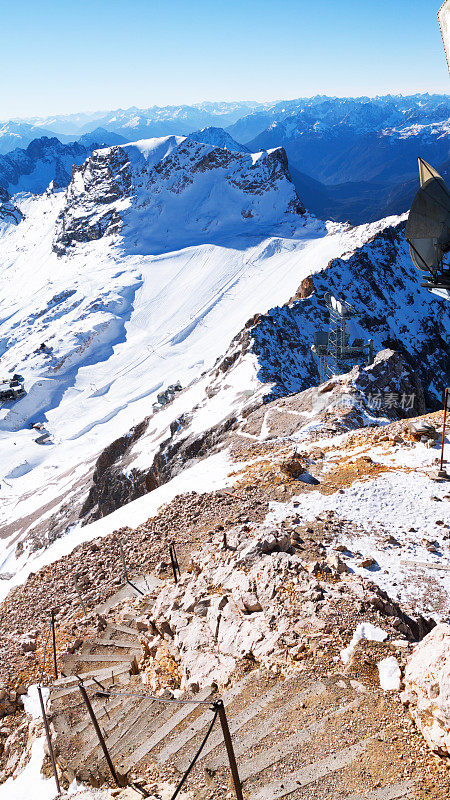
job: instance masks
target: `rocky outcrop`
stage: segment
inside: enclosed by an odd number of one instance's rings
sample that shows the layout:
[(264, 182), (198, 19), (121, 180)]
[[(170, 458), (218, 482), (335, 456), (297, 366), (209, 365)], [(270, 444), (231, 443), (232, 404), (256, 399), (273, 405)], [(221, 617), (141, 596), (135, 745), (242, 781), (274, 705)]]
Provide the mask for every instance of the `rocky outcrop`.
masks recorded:
[(183, 670), (182, 687), (205, 686), (213, 680), (225, 685), (239, 661), (244, 660), (274, 669), (282, 662), (301, 660), (306, 636), (325, 635), (335, 629), (333, 621), (342, 620), (341, 600), (357, 596), (356, 604), (363, 619), (382, 621), (385, 640), (389, 629), (393, 641), (403, 634), (405, 644), (428, 632), (435, 623), (420, 617), (414, 620), (374, 584), (361, 584), (334, 553), (325, 561), (318, 563), (313, 555), (296, 549), (297, 516), (292, 516), (280, 525), (271, 523), (238, 525), (192, 553), (187, 573), (182, 574), (177, 585), (168, 582), (161, 588), (155, 603), (149, 612), (145, 649), (154, 654), (162, 641)]
[(374, 419), (379, 418), (394, 420), (422, 415), (426, 410), (423, 386), (417, 374), (399, 353), (386, 348), (377, 354), (372, 364), (362, 368), (356, 365), (347, 375), (334, 377), (319, 387), (312, 397), (313, 410), (336, 415), (344, 415), (347, 424), (357, 425), (372, 424)]
[(96, 463), (88, 495), (81, 509), (80, 515), (86, 523), (106, 515), (129, 502), (154, 489), (159, 484), (152, 473), (142, 473), (137, 470), (126, 471), (126, 458), (132, 446), (144, 433), (148, 424), (147, 418), (127, 434), (114, 441), (102, 451)]
[[(76, 242), (87, 242), (98, 239), (107, 234), (115, 234), (121, 227), (121, 218), (113, 204), (120, 198), (127, 196), (131, 187), (131, 179), (128, 160), (121, 147), (114, 147), (108, 150), (95, 152), (82, 166), (74, 168), (71, 182), (67, 191), (67, 203), (57, 220), (54, 250), (60, 255), (65, 254), (67, 246), (72, 245)], [(80, 205), (82, 205), (84, 213), (80, 216)]]
[[(288, 583), (293, 581), (304, 602), (323, 595), (315, 577), (306, 572), (299, 558), (288, 553), (291, 543), (290, 536), (283, 531), (265, 528), (258, 529), (256, 536), (248, 537), (248, 525), (227, 535), (226, 545), (229, 549), (222, 552), (220, 546), (206, 548), (192, 555), (190, 573), (182, 575), (176, 587), (169, 586), (162, 590), (152, 610), (152, 619), (157, 632), (180, 654), (184, 673), (184, 685), (204, 686), (213, 679), (221, 684), (226, 684), (238, 661), (243, 658), (267, 664), (280, 649), (282, 636), (287, 630), (282, 600), (277, 595)], [(154, 641), (149, 641), (147, 645), (151, 650)]]
[(23, 214), (16, 205), (12, 202), (6, 189), (0, 186), (0, 222), (18, 224), (23, 218)]
[(80, 512), (84, 525), (105, 515), (164, 484), (198, 459), (208, 456), (223, 439), (232, 426), (236, 424), (236, 419), (233, 415), (225, 420), (219, 425), (199, 434), (187, 434), (186, 429), (190, 420), (186, 415), (170, 423), (170, 437), (162, 442), (148, 470), (140, 470), (126, 467), (132, 461), (131, 448), (144, 434), (148, 425), (148, 418), (133, 428), (129, 433), (115, 441), (103, 451), (97, 461), (88, 495)]
[(441, 755), (450, 756), (450, 625), (443, 623), (436, 626), (415, 648), (406, 666), (404, 678), (405, 689), (401, 696), (403, 701), (408, 704), (410, 712), (431, 749)]
[[(133, 468), (133, 445), (146, 434), (148, 426), (148, 418), (104, 449), (97, 461), (88, 495), (79, 514), (85, 524), (104, 516), (162, 485), (200, 459), (211, 455), (217, 447), (222, 446), (238, 423), (235, 415), (231, 414), (215, 426), (200, 433), (188, 433), (194, 411), (173, 419), (169, 426), (170, 436), (162, 441), (148, 471)], [(347, 375), (334, 378), (317, 389), (308, 389), (298, 395), (298, 404), (318, 419), (330, 421), (333, 416), (339, 426), (356, 428), (373, 423), (376, 418), (395, 420), (424, 413), (423, 389), (417, 376), (399, 354), (386, 349), (377, 355), (372, 365), (363, 369), (356, 367)], [(252, 343), (248, 331), (244, 329), (233, 341), (225, 357), (217, 363), (212, 372), (213, 379), (227, 372)], [(292, 459), (283, 458), (280, 468), (286, 475), (297, 477), (307, 471), (307, 465), (295, 453)], [(262, 398), (245, 411), (246, 416), (261, 409)], [(214, 385), (205, 387), (208, 397), (213, 396), (218, 389)], [(314, 478), (308, 474), (308, 480), (314, 482)]]

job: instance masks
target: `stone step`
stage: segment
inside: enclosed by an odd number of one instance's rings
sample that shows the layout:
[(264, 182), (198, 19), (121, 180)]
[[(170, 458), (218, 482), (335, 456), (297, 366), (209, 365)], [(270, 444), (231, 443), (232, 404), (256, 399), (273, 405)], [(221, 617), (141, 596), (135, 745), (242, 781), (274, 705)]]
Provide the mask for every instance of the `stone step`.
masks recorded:
[(125, 765), (128, 759), (138, 747), (142, 746), (142, 742), (150, 737), (158, 730), (169, 721), (174, 714), (175, 705), (157, 702), (156, 707), (149, 710), (148, 714), (144, 713), (143, 717), (133, 727), (126, 736), (122, 737), (118, 747), (115, 748), (115, 754), (118, 765), (122, 772), (126, 772)]
[[(228, 723), (231, 735), (239, 730), (252, 720), (260, 713), (271, 703), (290, 691), (290, 685), (295, 681), (294, 677), (278, 683), (244, 708), (240, 713), (228, 719)], [(209, 738), (207, 743), (200, 756), (199, 760), (203, 759), (213, 750), (223, 742), (222, 730), (216, 729)], [(183, 773), (189, 765), (191, 757), (190, 755), (182, 758), (176, 761), (176, 766), (179, 771)]]
[[(86, 687), (97, 686), (92, 679), (93, 677), (106, 686), (111, 686), (115, 682), (130, 674), (130, 664), (126, 662), (101, 669), (92, 669), (79, 674), (79, 676), (84, 682)], [(59, 699), (75, 693), (79, 694), (78, 685), (78, 679), (74, 674), (64, 679), (65, 683), (60, 685), (56, 688), (50, 687), (50, 704)]]
[(139, 638), (139, 632), (136, 627), (132, 627), (122, 624), (112, 623), (114, 624), (108, 625), (106, 630), (110, 629), (111, 633), (113, 634), (116, 632), (123, 633), (127, 634), (132, 637)]
[(135, 759), (141, 760), (140, 755), (134, 756), (136, 750), (143, 747), (143, 743), (149, 742), (152, 737), (157, 735), (160, 730), (165, 726), (170, 725), (171, 720), (174, 715), (174, 709), (170, 704), (163, 707), (161, 703), (157, 702), (155, 707), (149, 708), (143, 714), (142, 719), (138, 721), (128, 733), (122, 737), (118, 744), (113, 747), (113, 754), (121, 770), (125, 772), (129, 770), (125, 766), (130, 760), (135, 763)]
[[(277, 742), (274, 746), (264, 751), (253, 758), (239, 765), (239, 771), (240, 777), (243, 782), (266, 769), (274, 765), (291, 753), (302, 744), (313, 739), (315, 734), (322, 733), (324, 728), (332, 717), (344, 715), (348, 711), (357, 708), (362, 702), (361, 697), (356, 699), (334, 711), (323, 715), (321, 719), (292, 734), (285, 739)], [(266, 737), (271, 731), (264, 726), (264, 729), (261, 733), (260, 740)], [(227, 764), (226, 756), (223, 756), (220, 763)]]
[(359, 793), (348, 796), (342, 800), (413, 800), (414, 794), (414, 787), (412, 781), (406, 781), (389, 786), (377, 789), (363, 794)]
[[(160, 763), (164, 763), (171, 757), (181, 750), (195, 735), (207, 727), (210, 723), (212, 715), (210, 709), (198, 717), (191, 723), (177, 736), (171, 739), (170, 743), (158, 754), (157, 758)], [(243, 689), (260, 675), (260, 671), (256, 670), (247, 675), (233, 687), (222, 694), (222, 699), (226, 707), (237, 697), (241, 694)]]
[[(143, 704), (136, 697), (124, 697), (121, 704), (115, 710), (108, 723), (103, 726), (106, 735), (105, 739), (111, 756), (112, 754), (110, 750), (111, 742), (119, 738), (124, 728), (128, 731), (134, 720), (140, 716)], [(76, 773), (79, 767), (86, 764), (87, 762), (96, 761), (104, 757), (97, 735), (91, 723), (91, 727), (82, 747), (77, 754), (75, 758), (71, 760), (69, 766)]]
[(207, 698), (212, 696), (211, 688), (206, 688), (198, 693), (195, 698), (197, 702), (184, 703), (179, 710), (172, 714), (169, 720), (164, 724), (147, 740), (128, 757), (124, 761), (123, 768), (127, 772), (134, 767), (187, 717), (196, 709), (199, 707), (199, 702), (206, 701)]
[(314, 763), (309, 764), (280, 780), (275, 781), (263, 787), (250, 796), (250, 800), (279, 800), (290, 795), (296, 790), (315, 782), (332, 773), (349, 766), (356, 758), (362, 754), (369, 744), (373, 742), (372, 738), (368, 737), (344, 749), (334, 753)]
[(113, 756), (122, 758), (129, 748), (139, 746), (145, 738), (153, 733), (160, 723), (161, 711), (162, 713), (161, 703), (157, 701), (143, 700), (139, 705), (139, 709), (134, 719), (119, 725), (117, 729), (108, 741), (108, 747), (110, 747)]
[(128, 652), (120, 653), (116, 654), (106, 653), (89, 654), (81, 653), (78, 655), (71, 655), (67, 657), (63, 656), (61, 660), (62, 665), (66, 667), (71, 667), (77, 664), (88, 663), (118, 663), (128, 661), (130, 664), (140, 653), (140, 651), (135, 649)]
[(91, 649), (94, 647), (110, 648), (115, 647), (119, 649), (125, 649), (136, 650), (140, 649), (139, 643), (135, 643), (125, 639), (95, 639), (93, 640), (86, 640), (83, 645), (83, 646), (79, 652), (83, 653), (86, 652), (85, 648)]
[[(91, 726), (92, 728), (92, 723), (89, 717), (85, 718), (83, 717), (79, 722), (75, 724), (69, 720), (67, 714), (61, 713), (55, 715), (52, 721), (55, 729), (57, 733), (66, 733), (75, 736)], [(103, 699), (90, 697), (95, 715), (101, 726), (103, 717), (107, 718), (112, 716), (117, 706), (121, 703), (121, 699)]]
[[(323, 694), (327, 691), (327, 687), (321, 681), (317, 681), (296, 695), (273, 714), (269, 718), (265, 719), (262, 726), (258, 726), (245, 735), (240, 735), (238, 740), (234, 742), (234, 750), (237, 758), (251, 751), (256, 744), (276, 730), (279, 724), (286, 720), (287, 715), (291, 715), (300, 705), (307, 698), (312, 696), (319, 696)], [(215, 756), (209, 756), (207, 763), (208, 767), (214, 768), (227, 763), (225, 753), (222, 751)]]

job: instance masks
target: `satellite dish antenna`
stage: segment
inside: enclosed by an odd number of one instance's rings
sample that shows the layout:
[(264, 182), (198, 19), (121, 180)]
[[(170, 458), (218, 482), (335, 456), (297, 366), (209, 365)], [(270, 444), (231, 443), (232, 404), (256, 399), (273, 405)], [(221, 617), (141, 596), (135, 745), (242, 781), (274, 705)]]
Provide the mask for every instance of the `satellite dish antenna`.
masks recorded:
[(413, 201), (407, 222), (405, 235), (409, 245), (412, 260), (416, 267), (427, 274), (427, 282), (421, 284), (430, 289), (450, 290), (450, 270), (444, 266), (443, 256), (450, 251), (450, 193), (444, 181), (437, 171), (421, 158), (419, 158), (420, 187)]
[(450, 73), (450, 0), (445, 0), (438, 12), (438, 16), (439, 24), (444, 45), (445, 54), (446, 54), (447, 63)]

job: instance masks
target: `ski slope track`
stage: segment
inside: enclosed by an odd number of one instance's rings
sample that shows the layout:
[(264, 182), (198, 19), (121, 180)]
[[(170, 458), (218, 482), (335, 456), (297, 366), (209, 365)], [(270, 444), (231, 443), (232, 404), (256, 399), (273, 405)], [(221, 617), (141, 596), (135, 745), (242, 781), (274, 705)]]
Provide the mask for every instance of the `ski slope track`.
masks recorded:
[[(203, 402), (194, 424), (206, 430), (236, 408), (241, 395), (270, 390), (258, 380), (258, 358), (249, 352), (233, 378), (226, 378), (223, 393), (206, 403), (204, 393), (208, 372), (251, 316), (287, 303), (305, 277), (324, 270), (333, 259), (347, 257), (396, 220), (392, 218), (357, 228), (342, 224), (324, 223), (306, 213), (291, 182), (284, 150), (255, 153), (232, 152), (207, 144), (172, 136), (97, 151), (75, 170), (67, 191), (13, 196), (24, 218), (17, 224), (2, 222), (0, 257), (0, 332), (1, 378), (21, 373), (27, 396), (0, 408), (0, 507), (2, 595), (11, 583), (7, 580), (26, 565), (31, 570), (34, 558), (15, 549), (38, 521), (48, 520), (63, 503), (69, 506), (103, 448), (151, 414), (157, 392), (178, 380), (186, 389), (176, 398), (176, 413), (182, 414)], [(142, 458), (150, 465), (159, 438), (167, 437), (172, 416), (159, 412), (155, 434)], [(215, 475), (200, 470), (197, 486), (226, 482), (227, 464), (222, 456)], [(64, 547), (71, 549), (78, 541), (68, 530)], [(174, 485), (173, 492), (187, 489), (188, 479)], [(171, 495), (160, 489), (160, 503)]]

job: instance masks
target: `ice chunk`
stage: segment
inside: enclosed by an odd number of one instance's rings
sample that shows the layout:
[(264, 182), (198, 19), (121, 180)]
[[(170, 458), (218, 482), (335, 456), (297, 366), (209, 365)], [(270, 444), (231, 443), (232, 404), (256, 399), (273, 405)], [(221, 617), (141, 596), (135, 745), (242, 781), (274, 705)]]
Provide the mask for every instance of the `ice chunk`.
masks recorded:
[(381, 688), (385, 691), (398, 691), (400, 687), (400, 683), (401, 673), (399, 665), (396, 658), (394, 656), (390, 656), (378, 663), (378, 668)]
[(363, 639), (379, 642), (383, 642), (387, 636), (386, 632), (370, 623), (359, 623), (356, 629), (349, 646), (341, 651), (341, 659), (344, 664), (348, 663), (355, 648), (359, 641)]

